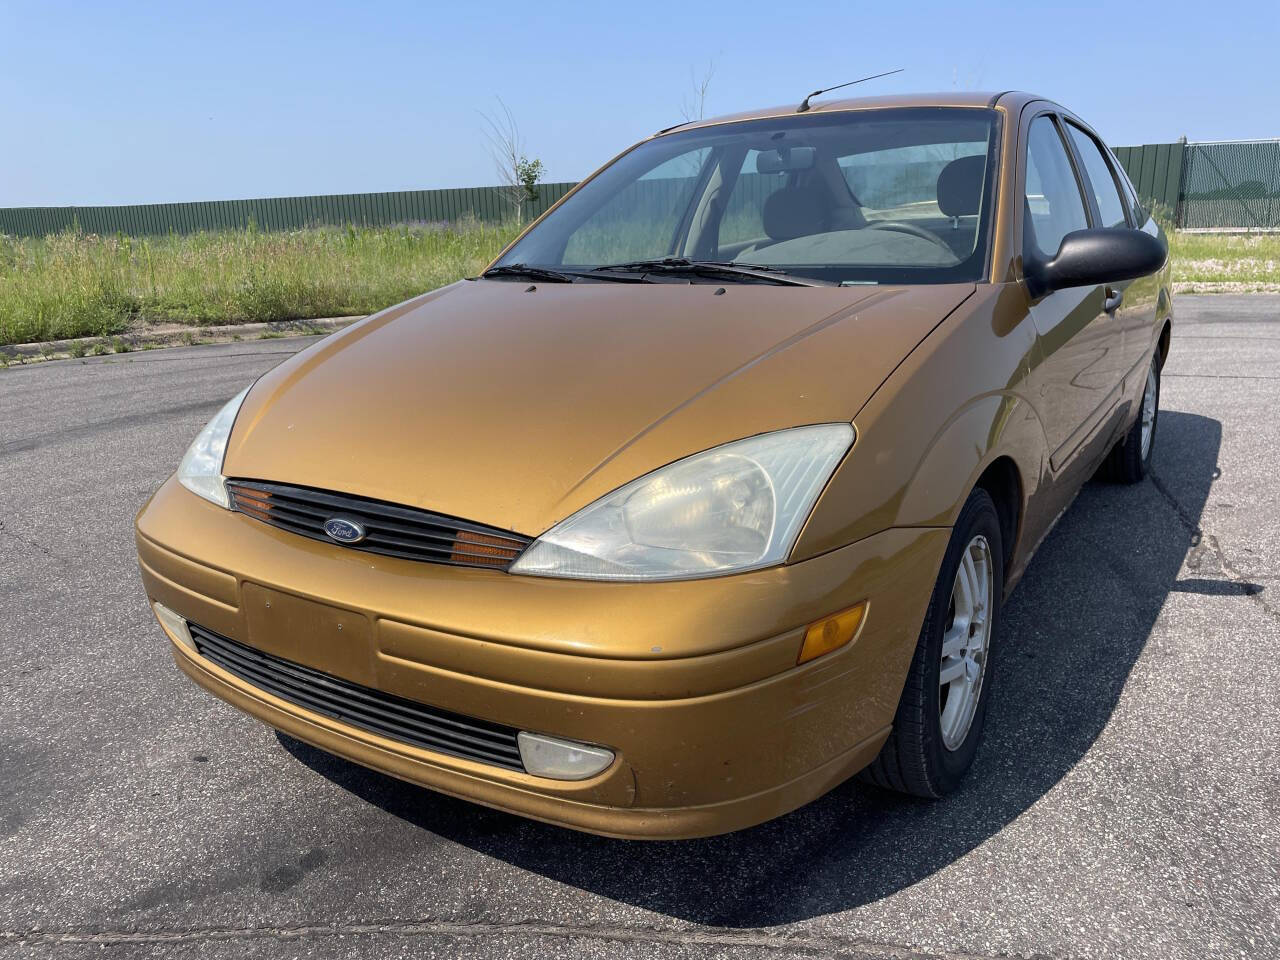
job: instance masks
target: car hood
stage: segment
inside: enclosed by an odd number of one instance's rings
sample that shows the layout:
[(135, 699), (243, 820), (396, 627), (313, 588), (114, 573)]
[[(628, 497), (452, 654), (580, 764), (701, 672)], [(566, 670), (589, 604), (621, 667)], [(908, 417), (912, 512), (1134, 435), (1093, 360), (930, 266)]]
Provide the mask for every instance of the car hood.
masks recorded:
[(974, 289), (973, 284), (900, 287), (809, 287), (730, 284), (541, 284), (480, 280), (459, 282), (365, 319), (299, 353), (263, 376), (251, 390), (235, 423), (223, 468), (227, 476), (297, 484), (392, 501), (536, 536), (604, 493), (661, 465), (729, 440), (800, 424), (850, 420), (899, 362)]

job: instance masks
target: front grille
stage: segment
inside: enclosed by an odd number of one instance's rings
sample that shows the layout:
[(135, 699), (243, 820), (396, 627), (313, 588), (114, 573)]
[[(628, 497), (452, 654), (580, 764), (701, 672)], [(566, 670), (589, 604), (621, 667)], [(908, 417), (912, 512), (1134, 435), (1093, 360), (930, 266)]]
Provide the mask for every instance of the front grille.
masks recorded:
[(188, 627), (200, 655), (250, 684), (291, 703), (373, 733), (417, 747), (523, 772), (515, 728), (459, 715), (347, 681), (255, 649), (191, 623)]
[(344, 546), (372, 553), (415, 560), (462, 566), (507, 569), (531, 542), (529, 537), (425, 511), (367, 498), (298, 486), (249, 480), (228, 480), (226, 484), (232, 509), (291, 532), (330, 543), (340, 542), (325, 534), (325, 521), (337, 518), (356, 520), (365, 528), (365, 539)]

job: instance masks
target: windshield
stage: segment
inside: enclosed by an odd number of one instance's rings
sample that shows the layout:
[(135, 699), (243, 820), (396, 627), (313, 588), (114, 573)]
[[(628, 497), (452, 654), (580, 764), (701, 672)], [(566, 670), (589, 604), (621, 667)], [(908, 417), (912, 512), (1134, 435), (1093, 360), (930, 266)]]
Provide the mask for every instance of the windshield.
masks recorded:
[(601, 267), (674, 257), (767, 268), (785, 275), (838, 283), (937, 283), (981, 280), (985, 274), (998, 123), (994, 110), (967, 108), (907, 108), (838, 112), (728, 123), (668, 134), (639, 144), (577, 190), (509, 250), (496, 264), (589, 273)]

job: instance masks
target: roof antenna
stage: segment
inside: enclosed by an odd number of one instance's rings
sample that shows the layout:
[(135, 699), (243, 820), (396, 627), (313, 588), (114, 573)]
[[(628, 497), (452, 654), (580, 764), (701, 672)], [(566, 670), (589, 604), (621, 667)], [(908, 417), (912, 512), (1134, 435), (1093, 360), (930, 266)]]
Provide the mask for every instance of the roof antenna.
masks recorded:
[(903, 72), (905, 67), (894, 70), (865, 77), (828, 88), (817, 90), (806, 96), (795, 112), (800, 113), (807, 112), (810, 108), (810, 100), (814, 97), (835, 90), (852, 85), (871, 80)]

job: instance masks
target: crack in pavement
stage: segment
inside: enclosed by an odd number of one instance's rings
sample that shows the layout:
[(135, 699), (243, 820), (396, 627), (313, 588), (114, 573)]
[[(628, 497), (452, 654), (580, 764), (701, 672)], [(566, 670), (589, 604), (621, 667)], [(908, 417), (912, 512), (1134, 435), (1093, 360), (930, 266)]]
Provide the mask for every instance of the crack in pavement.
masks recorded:
[[(1192, 533), (1192, 548), (1188, 553), (1187, 567), (1194, 570), (1198, 568), (1198, 561), (1194, 567), (1189, 560), (1198, 549), (1212, 555), (1229, 581), (1247, 588), (1255, 586), (1254, 582), (1239, 571), (1229, 559), (1216, 535), (1206, 532), (1165, 485), (1153, 470), (1149, 474), (1153, 486), (1172, 508), (1185, 528)], [(1245, 596), (1257, 604), (1268, 617), (1280, 623), (1280, 611), (1271, 605), (1260, 590), (1242, 589), (1239, 595)]]
[[(1214, 556), (1227, 576), (1232, 582), (1246, 586), (1252, 586), (1253, 582), (1236, 568), (1227, 556), (1216, 535), (1204, 533), (1202, 542)], [(1260, 590), (1254, 590), (1244, 589), (1241, 593), (1257, 603), (1264, 613), (1280, 623), (1280, 610), (1269, 604)]]
[(1280, 341), (1280, 337), (1258, 336), (1224, 335), (1205, 335), (1181, 334), (1175, 338), (1181, 340), (1235, 340), (1233, 339), (1260, 341)]
[(1162, 372), (1161, 377), (1189, 378), (1200, 379), (1228, 379), (1237, 380), (1241, 379), (1250, 380), (1280, 380), (1280, 376), (1270, 375), (1232, 375)]
[(9, 454), (35, 449), (39, 447), (95, 435), (100, 432), (177, 419), (192, 413), (213, 412), (226, 402), (225, 400), (200, 400), (161, 409), (132, 413), (39, 434), (22, 437), (0, 442), (0, 454)]
[(258, 939), (293, 939), (362, 936), (439, 937), (456, 938), (514, 936), (648, 943), (656, 945), (777, 950), (823, 957), (840, 956), (870, 960), (1050, 960), (1051, 954), (1003, 953), (996, 955), (959, 951), (934, 951), (892, 944), (860, 941), (841, 937), (794, 935), (779, 933), (560, 924), (524, 922), (389, 921), (372, 923), (139, 930), (54, 930), (0, 931), (0, 945), (45, 946), (80, 945), (115, 946), (153, 944), (171, 944)]
[[(15, 542), (47, 557), (65, 566), (68, 561), (40, 543), (17, 533), (7, 526), (3, 515), (0, 516), (0, 538), (7, 538)], [(6, 512), (3, 507), (0, 507), (0, 514)]]

